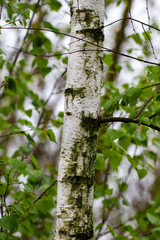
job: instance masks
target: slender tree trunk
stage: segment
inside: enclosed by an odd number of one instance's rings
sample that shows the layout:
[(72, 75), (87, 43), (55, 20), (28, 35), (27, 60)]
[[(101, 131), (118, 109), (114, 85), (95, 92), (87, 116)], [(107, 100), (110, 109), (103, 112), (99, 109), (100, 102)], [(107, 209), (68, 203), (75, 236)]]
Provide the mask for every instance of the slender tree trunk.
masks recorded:
[[(127, 25), (129, 22), (127, 18), (129, 17), (129, 10), (131, 11), (132, 6), (133, 4), (133, 0), (129, 0), (129, 6), (126, 6), (123, 13), (122, 18), (124, 19), (121, 23), (121, 25), (115, 36), (115, 41), (114, 39), (115, 45), (113, 49), (114, 50), (118, 52), (121, 52), (121, 49), (123, 44), (125, 40), (125, 32)], [(118, 73), (116, 68), (119, 61), (120, 55), (116, 54), (112, 54), (113, 58), (113, 63), (108, 70), (106, 75), (105, 77), (105, 81), (111, 81), (115, 82), (116, 78), (117, 80), (117, 75)]]
[[(96, 145), (98, 125), (97, 119), (100, 111), (100, 100), (101, 82), (103, 66), (102, 59), (102, 53), (98, 51), (98, 47), (92, 45), (81, 40), (76, 40), (72, 37), (70, 45), (70, 52), (77, 52), (70, 55), (69, 60), (67, 74), (67, 79), (65, 91), (65, 102), (64, 119), (62, 143), (59, 167), (57, 205), (57, 233), (56, 240), (68, 240), (93, 239), (93, 227), (92, 214), (94, 170), (94, 166), (96, 155)], [(82, 39), (84, 38), (92, 43), (102, 45), (104, 36), (103, 33), (103, 29), (97, 29), (103, 25), (104, 13), (104, 0), (73, 0), (71, 4), (71, 32), (73, 36), (76, 36)], [(87, 50), (95, 50), (93, 51), (85, 51)]]

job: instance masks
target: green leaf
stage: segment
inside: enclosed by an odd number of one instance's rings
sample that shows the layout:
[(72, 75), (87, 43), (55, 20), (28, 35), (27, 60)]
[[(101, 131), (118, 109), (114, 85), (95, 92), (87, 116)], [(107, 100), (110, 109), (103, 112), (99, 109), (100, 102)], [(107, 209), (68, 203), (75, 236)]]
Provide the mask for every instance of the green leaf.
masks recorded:
[(150, 41), (151, 39), (151, 32), (150, 31), (146, 31), (142, 33), (143, 36), (146, 41)]
[(113, 101), (111, 100), (107, 100), (104, 105), (104, 111), (108, 113), (109, 113), (113, 112), (114, 108)]
[(96, 231), (102, 228), (104, 224), (102, 223), (100, 223), (96, 226), (95, 231)]
[(160, 74), (160, 70), (159, 66), (148, 66), (147, 69), (148, 73), (148, 77), (149, 81), (154, 80), (155, 81), (159, 81)]
[(140, 133), (136, 132), (135, 132), (133, 136), (134, 136), (134, 139), (132, 140), (134, 140), (136, 145), (138, 145), (147, 146), (148, 140), (148, 136), (145, 134)]
[(37, 170), (40, 170), (40, 168), (36, 158), (33, 156), (32, 155), (31, 159), (34, 166)]
[(39, 177), (41, 176), (42, 172), (42, 170), (38, 170), (32, 169), (34, 168), (29, 165), (27, 165), (27, 167), (25, 169), (25, 174), (28, 175), (29, 175), (29, 180), (33, 183), (37, 183), (38, 182), (39, 184)]
[(145, 169), (136, 169), (139, 179), (140, 180), (146, 176), (147, 174), (147, 170)]
[(51, 9), (52, 10), (57, 11), (61, 8), (62, 4), (57, 0), (45, 0), (45, 3), (46, 1), (49, 5)]
[(9, 161), (9, 165), (14, 169), (18, 170), (19, 171), (23, 171), (26, 167), (26, 163), (23, 162), (15, 158), (11, 158)]
[(118, 207), (119, 206), (118, 199), (115, 197), (111, 197), (113, 198), (109, 198), (102, 201), (103, 205), (108, 208), (110, 208), (110, 206), (114, 206)]
[(31, 145), (35, 146), (35, 142), (33, 138), (32, 138), (30, 134), (26, 134), (24, 135), (28, 138), (27, 139)]
[(30, 10), (26, 10), (23, 14), (23, 17), (26, 19), (30, 19)]
[(108, 129), (107, 134), (108, 136), (109, 134), (109, 138), (111, 139), (111, 141), (117, 140), (115, 139), (119, 138), (123, 136), (123, 132), (119, 130), (112, 129)]
[(21, 11), (26, 9), (27, 7), (27, 3), (21, 3), (21, 2), (17, 4), (18, 8), (20, 9), (18, 10), (22, 10)]
[(32, 109), (28, 109), (30, 110), (26, 110), (24, 111), (27, 116), (30, 117), (32, 116)]
[(55, 135), (52, 130), (53, 129), (50, 129), (46, 131), (48, 136), (51, 141), (56, 143), (56, 140)]
[(55, 208), (55, 202), (54, 204), (53, 198), (50, 198), (46, 199), (41, 199), (37, 202), (36, 207), (36, 208), (44, 214), (48, 213), (51, 209)]
[(131, 38), (139, 45), (143, 44), (142, 43), (142, 38), (141, 38), (139, 33), (135, 33), (137, 34), (133, 34), (128, 37)]
[(6, 194), (7, 184), (5, 183), (0, 183), (0, 195), (3, 196)]
[(160, 116), (160, 107), (159, 105), (155, 111), (155, 114)]
[(160, 148), (160, 143), (159, 138), (153, 138), (152, 140), (152, 144), (159, 148)]
[(150, 119), (146, 117), (142, 117), (140, 120), (139, 125), (142, 123), (149, 125), (150, 125), (151, 121)]
[(145, 156), (146, 156), (150, 159), (154, 160), (155, 162), (157, 159), (157, 154), (152, 151), (146, 150), (144, 150), (144, 152)]
[(50, 67), (44, 67), (46, 68), (42, 68), (41, 71), (43, 77), (44, 77), (52, 71), (52, 68)]
[(107, 184), (103, 185), (105, 184), (96, 184), (95, 182), (95, 198), (98, 198), (106, 196), (106, 195), (111, 196), (113, 193), (113, 189), (110, 189), (108, 185)]
[(117, 72), (120, 72), (122, 70), (122, 66), (118, 64), (115, 64), (115, 70), (116, 68)]
[(18, 122), (19, 123), (22, 125), (25, 125), (30, 128), (33, 129), (33, 126), (31, 122), (25, 119), (19, 119)]
[(34, 192), (33, 191), (33, 185), (32, 185), (29, 183), (25, 184), (23, 184), (25, 192), (30, 193)]
[(0, 55), (4, 54), (5, 55), (6, 55), (2, 49), (0, 47)]
[(32, 149), (28, 144), (26, 145), (21, 145), (20, 147), (20, 151), (21, 151), (27, 155), (29, 155), (31, 153)]
[(117, 151), (117, 149), (113, 149), (112, 147), (112, 150), (108, 148), (104, 151), (104, 159), (109, 159), (109, 162), (111, 166), (114, 171), (118, 171), (117, 170), (121, 162), (122, 158), (123, 155), (119, 154)]
[(54, 32), (58, 32), (60, 30), (56, 28), (49, 22), (47, 21), (44, 22), (44, 27), (53, 31)]
[(132, 159), (132, 158), (129, 154), (125, 155), (127, 156), (128, 161), (132, 164), (133, 168), (137, 168), (136, 167), (138, 164), (137, 160), (136, 162), (134, 157), (134, 159)]
[(118, 183), (118, 188), (120, 192), (125, 192), (128, 188), (128, 184), (124, 182), (119, 184)]
[(62, 60), (63, 64), (68, 64), (68, 57), (66, 56), (67, 57), (63, 57)]
[(41, 57), (37, 57), (36, 60), (37, 66), (41, 69), (46, 68), (46, 67), (48, 63), (48, 59)]
[(54, 126), (57, 128), (61, 127), (63, 123), (63, 119), (59, 118), (60, 119), (55, 119), (51, 120), (51, 122), (53, 125)]
[(113, 57), (113, 55), (111, 54), (104, 54), (104, 58), (103, 59), (104, 63), (110, 67), (113, 63), (114, 62)]
[(115, 153), (116, 154), (111, 155), (113, 156), (109, 158), (109, 161), (111, 166), (114, 171), (117, 171), (122, 159), (122, 155), (121, 157), (120, 155)]
[(8, 121), (1, 117), (0, 118), (0, 130), (5, 131), (3, 130), (7, 130), (5, 129), (11, 126), (11, 125)]
[(133, 100), (135, 98), (139, 98), (142, 92), (142, 89), (140, 88), (130, 88), (127, 93), (128, 93), (128, 94), (130, 98), (130, 100)]
[(29, 52), (34, 55), (39, 55), (44, 53), (46, 51), (41, 47), (36, 47), (34, 48)]
[(127, 150), (130, 144), (130, 139), (128, 137), (124, 136), (123, 136), (119, 138), (118, 143), (123, 149)]
[(160, 223), (160, 217), (154, 215), (150, 213), (148, 213), (146, 214), (148, 219), (152, 224), (159, 225)]
[(114, 238), (116, 234), (115, 233), (115, 232), (111, 226), (107, 224), (108, 229), (110, 233), (111, 233)]
[(97, 153), (96, 161), (95, 164), (95, 168), (98, 170), (104, 170), (105, 166), (105, 160), (103, 158), (103, 154), (99, 153)]
[(1, 232), (0, 235), (0, 239), (2, 240), (6, 240), (7, 238), (7, 233), (3, 232)]
[(153, 234), (154, 232), (158, 232), (159, 235), (160, 233), (160, 227), (159, 227), (152, 229)]
[(122, 0), (117, 0), (117, 6), (119, 6), (121, 4)]
[(129, 70), (133, 72), (134, 72), (134, 69), (130, 63), (131, 62), (126, 62), (126, 65), (128, 69)]
[(6, 83), (6, 88), (12, 92), (16, 94), (17, 92), (17, 88), (16, 81), (13, 77), (7, 76), (5, 77)]
[(18, 228), (19, 223), (20, 219), (16, 214), (12, 214), (9, 216), (5, 216), (0, 219), (0, 225), (3, 229), (13, 232), (15, 232)]

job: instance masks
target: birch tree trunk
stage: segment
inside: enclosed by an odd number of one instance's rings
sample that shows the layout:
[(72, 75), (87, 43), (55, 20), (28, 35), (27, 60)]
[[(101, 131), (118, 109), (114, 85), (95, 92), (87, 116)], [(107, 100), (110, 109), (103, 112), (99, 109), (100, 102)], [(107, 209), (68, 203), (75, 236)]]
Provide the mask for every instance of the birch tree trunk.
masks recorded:
[(71, 5), (71, 34), (79, 38), (92, 42), (94, 45), (87, 43), (82, 40), (71, 39), (70, 48), (70, 52), (75, 52), (70, 55), (69, 60), (67, 74), (67, 79), (65, 91), (65, 101), (64, 120), (62, 142), (59, 167), (57, 205), (57, 231), (56, 240), (70, 240), (74, 239), (81, 240), (93, 239), (93, 228), (92, 213), (94, 170), (94, 166), (96, 155), (96, 145), (98, 125), (98, 118), (100, 110), (100, 97), (102, 73), (103, 67), (102, 58), (102, 54), (95, 45), (99, 45), (103, 45), (103, 30), (98, 28), (103, 26), (104, 12), (104, 0), (72, 0)]

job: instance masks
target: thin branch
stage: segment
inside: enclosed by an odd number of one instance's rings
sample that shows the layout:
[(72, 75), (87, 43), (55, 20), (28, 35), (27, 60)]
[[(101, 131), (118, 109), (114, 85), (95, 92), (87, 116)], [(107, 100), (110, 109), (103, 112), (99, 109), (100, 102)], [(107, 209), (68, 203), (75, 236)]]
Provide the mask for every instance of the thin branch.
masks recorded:
[(148, 23), (150, 26), (150, 19), (151, 21), (149, 10), (149, 5), (148, 0), (146, 0), (146, 8), (148, 19)]
[(14, 67), (20, 54), (26, 39), (29, 32), (29, 30), (32, 24), (36, 11), (39, 6), (39, 4), (41, 0), (38, 0), (35, 6), (34, 11), (30, 20), (29, 25), (27, 29), (27, 31), (23, 39), (23, 41), (20, 48), (15, 57), (13, 62), (12, 67), (10, 71), (10, 74), (12, 74)]
[[(49, 55), (45, 54), (34, 54), (29, 52), (25, 50), (20, 51), (22, 52), (29, 55), (37, 57), (49, 58), (62, 56), (66, 55), (70, 55), (75, 53), (84, 52), (104, 52), (107, 50), (99, 49), (101, 50), (97, 49), (87, 49), (83, 50), (79, 50), (68, 52), (59, 53), (53, 54), (47, 54)], [(20, 50), (19, 49), (15, 47), (7, 46), (8, 47), (12, 48), (16, 50)], [(82, 40), (85, 38), (81, 39)]]
[(57, 85), (62, 78), (65, 74), (67, 70), (66, 68), (63, 73), (57, 78), (55, 82), (51, 92), (45, 102), (45, 107), (42, 108), (39, 118), (36, 125), (36, 128), (38, 128), (40, 124), (45, 112), (45, 108), (50, 99), (54, 93), (54, 91)]
[(142, 23), (142, 27), (145, 34), (151, 46), (153, 54), (155, 56), (155, 60), (156, 58), (158, 60), (157, 56), (156, 56), (154, 48), (152, 42), (145, 29), (143, 24)]
[[(1, 218), (2, 218), (4, 214), (4, 210), (3, 207), (4, 207), (2, 202), (3, 200), (3, 196), (2, 195), (0, 196), (1, 200), (0, 206), (1, 212)], [(1, 232), (3, 232), (3, 228), (1, 226), (0, 231)]]
[(158, 115), (154, 114), (150, 116), (149, 119), (151, 119), (157, 116)]
[(49, 186), (41, 195), (40, 193), (40, 196), (35, 199), (33, 203), (36, 204), (38, 200), (39, 201), (42, 197), (42, 196), (46, 194), (51, 188), (57, 184), (57, 180)]
[[(135, 219), (133, 217), (128, 219), (127, 220), (120, 224), (112, 228), (115, 229), (113, 230), (120, 228), (121, 227), (129, 221), (131, 221)], [(98, 239), (101, 237), (110, 233), (110, 231), (105, 231), (107, 232), (102, 233), (97, 236), (97, 240)]]
[(160, 127), (157, 126), (152, 124), (146, 124), (142, 122), (140, 123), (141, 122), (139, 121), (141, 120), (131, 118), (115, 117), (106, 117), (108, 118), (103, 118), (99, 119), (99, 122), (100, 124), (108, 122), (118, 122), (129, 123), (133, 123), (139, 125), (137, 124), (141, 123), (140, 124), (146, 126), (152, 129), (156, 130), (160, 132)]
[(76, 36), (73, 36), (73, 35), (61, 32), (48, 29), (42, 28), (35, 28), (29, 27), (31, 28), (23, 27), (6, 27), (4, 28), (0, 28), (2, 30), (10, 30), (8, 29), (17, 30), (26, 30), (27, 28), (28, 32), (30, 30), (39, 31), (43, 31), (50, 32), (64, 36), (67, 36), (75, 39), (80, 40), (93, 46), (95, 46), (101, 49), (103, 49), (109, 52), (111, 52), (117, 54), (118, 54), (127, 58), (133, 59), (137, 61), (153, 65), (160, 66), (160, 64), (158, 63), (153, 62), (145, 60), (140, 59), (133, 56), (128, 55), (121, 52), (116, 51), (100, 45), (94, 43)]
[(142, 25), (148, 26), (150, 28), (156, 30), (160, 32), (160, 29), (151, 25), (145, 23), (139, 20), (129, 17), (127, 18), (123, 19), (125, 18), (123, 18), (116, 20), (104, 26), (104, 28), (105, 28), (112, 25), (121, 21), (124, 21), (125, 19), (134, 21), (141, 24)]
[(155, 83), (157, 84), (153, 84), (142, 88), (143, 91), (144, 89), (156, 86), (159, 86), (160, 84), (160, 83)]
[[(132, 118), (135, 119), (141, 114), (141, 113), (148, 104), (153, 98), (154, 96), (154, 92), (151, 97), (148, 99), (147, 100), (144, 104), (140, 109), (137, 114)], [(159, 85), (155, 91), (156, 93), (160, 88), (160, 87)]]
[[(153, 55), (152, 54), (152, 53), (147, 49), (143, 43), (143, 42), (139, 36), (139, 35), (136, 30), (132, 19), (131, 10), (129, 5), (129, 13), (132, 27), (133, 31), (135, 34), (140, 43), (143, 48), (144, 49), (145, 49), (148, 54), (153, 56), (154, 57), (156, 58), (154, 59), (158, 59)], [(142, 28), (144, 28), (143, 24), (142, 23)]]
[(6, 202), (7, 192), (10, 184), (9, 181), (10, 175), (12, 171), (13, 170), (10, 170), (7, 176), (6, 183), (7, 181), (7, 184), (3, 198), (3, 200), (6, 206)]

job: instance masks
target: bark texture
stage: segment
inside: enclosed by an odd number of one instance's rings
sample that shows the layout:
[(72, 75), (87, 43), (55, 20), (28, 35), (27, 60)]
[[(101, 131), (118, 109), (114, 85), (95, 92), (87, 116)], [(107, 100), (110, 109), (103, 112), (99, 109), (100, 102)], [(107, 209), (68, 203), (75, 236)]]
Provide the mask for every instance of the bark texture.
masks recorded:
[[(98, 48), (80, 40), (76, 40), (72, 37), (70, 45), (70, 52), (76, 52), (70, 55), (69, 60), (67, 74), (67, 79), (65, 91), (65, 103), (64, 120), (62, 142), (59, 168), (58, 183), (57, 206), (57, 231), (56, 240), (68, 240), (93, 239), (93, 226), (92, 215), (94, 170), (94, 166), (96, 155), (96, 145), (98, 125), (97, 119), (100, 111), (100, 97), (102, 73), (103, 68), (102, 57), (102, 53), (98, 51), (86, 51), (89, 50), (98, 50)], [(71, 34), (82, 39), (84, 38), (90, 42), (102, 45), (104, 36), (102, 29), (97, 29), (103, 26), (104, 12), (104, 0), (73, 0), (71, 4)]]

